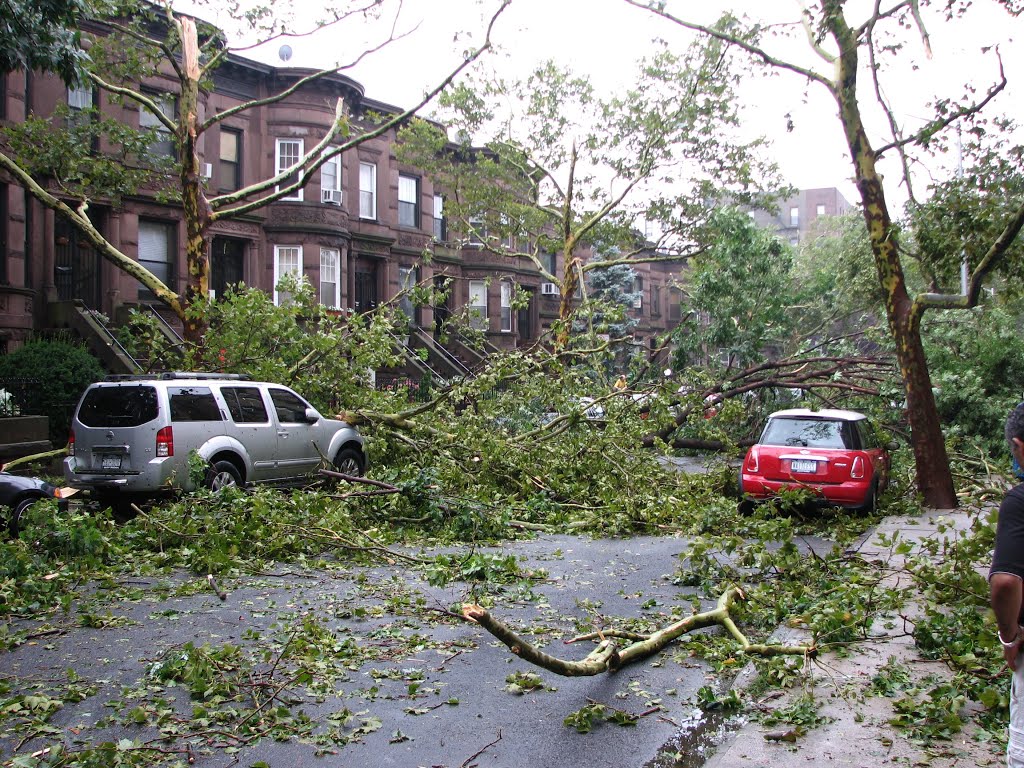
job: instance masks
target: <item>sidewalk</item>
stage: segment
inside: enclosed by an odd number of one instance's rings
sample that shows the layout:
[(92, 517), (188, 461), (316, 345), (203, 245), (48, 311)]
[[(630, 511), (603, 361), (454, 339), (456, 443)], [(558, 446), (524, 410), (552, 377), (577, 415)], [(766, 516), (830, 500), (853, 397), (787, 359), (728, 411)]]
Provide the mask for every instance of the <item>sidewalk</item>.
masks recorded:
[[(813, 695), (822, 704), (819, 714), (835, 720), (812, 729), (793, 743), (766, 739), (765, 734), (784, 732), (789, 726), (766, 727), (755, 721), (746, 723), (726, 739), (704, 768), (732, 768), (746, 765), (755, 768), (791, 768), (795, 766), (828, 766), (866, 768), (889, 765), (958, 768), (1005, 765), (1005, 757), (995, 745), (974, 741), (969, 723), (951, 742), (936, 742), (927, 750), (909, 743), (903, 732), (888, 724), (893, 715), (890, 698), (868, 695), (872, 677), (891, 657), (911, 668), (916, 680), (931, 674), (948, 677), (949, 669), (943, 664), (922, 659), (901, 625), (888, 630), (879, 621), (873, 629), (879, 641), (857, 645), (850, 656), (841, 659), (833, 653), (823, 653), (813, 663)], [(940, 520), (951, 522), (958, 531), (968, 527), (973, 514), (959, 510), (928, 513), (916, 518), (888, 517), (863, 540), (857, 551), (868, 560), (883, 559), (896, 569), (903, 560), (878, 545), (878, 534), (899, 534), (902, 540), (918, 541), (934, 533)], [(766, 704), (770, 708), (784, 707), (809, 689), (802, 687)], [(806, 641), (807, 634), (786, 628), (783, 635), (774, 637), (781, 642)], [(743, 671), (735, 684), (740, 688), (753, 679), (752, 666)], [(895, 574), (890, 584), (900, 585), (900, 574)]]

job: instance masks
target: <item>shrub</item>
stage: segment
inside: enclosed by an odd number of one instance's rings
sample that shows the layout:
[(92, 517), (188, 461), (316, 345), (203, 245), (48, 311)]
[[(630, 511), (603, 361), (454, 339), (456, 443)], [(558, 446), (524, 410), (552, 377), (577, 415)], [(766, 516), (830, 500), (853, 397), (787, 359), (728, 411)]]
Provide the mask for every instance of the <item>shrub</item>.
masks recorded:
[(71, 413), (76, 402), (88, 385), (104, 376), (105, 372), (97, 360), (81, 345), (65, 340), (33, 340), (14, 351), (0, 358), (0, 382), (29, 381), (31, 386), (12, 388), (10, 394), (22, 414), (49, 416), (50, 439), (56, 447), (65, 444), (68, 437)]

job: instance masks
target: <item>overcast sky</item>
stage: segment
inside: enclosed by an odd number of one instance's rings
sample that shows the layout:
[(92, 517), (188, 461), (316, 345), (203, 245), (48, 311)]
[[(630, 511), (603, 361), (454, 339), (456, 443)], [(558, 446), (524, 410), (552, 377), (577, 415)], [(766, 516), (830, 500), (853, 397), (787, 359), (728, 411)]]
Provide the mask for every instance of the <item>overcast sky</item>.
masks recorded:
[[(650, 50), (652, 40), (661, 37), (682, 48), (687, 38), (681, 29), (619, 0), (513, 0), (497, 24), (494, 40), (502, 49), (494, 63), (512, 73), (522, 73), (549, 57), (589, 77), (598, 89), (607, 92), (625, 86), (637, 60)], [(983, 13), (984, 0), (965, 18), (949, 24), (926, 15), (934, 56), (927, 61), (919, 37), (906, 40), (916, 67), (906, 67), (891, 83), (887, 92), (910, 129), (928, 112), (928, 102), (934, 95), (957, 95), (967, 81), (982, 91), (999, 76), (994, 53), (981, 54), (981, 48), (999, 44), (1010, 85), (995, 106), (1008, 114), (1020, 109), (1015, 77), (1024, 75), (1024, 62), (1013, 37), (1022, 22), (1009, 20), (1004, 13)], [(773, 154), (790, 183), (802, 188), (836, 186), (853, 202), (856, 195), (834, 104), (822, 86), (809, 86), (796, 75), (784, 73), (770, 81), (751, 82), (741, 92), (747, 130), (771, 138)], [(478, 41), (488, 11), (496, 6), (496, 0), (404, 0), (398, 28), (411, 34), (375, 54), (347, 73), (366, 87), (366, 96), (398, 106), (408, 106), (457, 64), (461, 52)], [(385, 32), (381, 25), (362, 24), (331, 32), (320, 40), (305, 38), (287, 41), (292, 51), (288, 65), (319, 67), (351, 59)], [(795, 0), (741, 0), (695, 3), (690, 0), (668, 2), (683, 14), (703, 13), (706, 22), (728, 9), (770, 22), (798, 19)], [(799, 37), (774, 49), (779, 55), (821, 68), (821, 63), (809, 55), (805, 40)], [(279, 40), (266, 49), (246, 54), (278, 65)]]

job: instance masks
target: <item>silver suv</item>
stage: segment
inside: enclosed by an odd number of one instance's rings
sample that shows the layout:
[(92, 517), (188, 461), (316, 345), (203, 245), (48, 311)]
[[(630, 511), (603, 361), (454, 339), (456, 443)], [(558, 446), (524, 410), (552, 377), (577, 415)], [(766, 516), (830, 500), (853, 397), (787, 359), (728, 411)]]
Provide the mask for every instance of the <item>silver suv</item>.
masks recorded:
[(355, 428), (343, 421), (326, 418), (287, 386), (250, 380), (246, 376), (176, 372), (143, 376), (113, 376), (92, 385), (84, 392), (73, 417), (68, 456), (64, 463), (64, 474), (70, 486), (91, 491), (93, 496), (117, 506), (126, 506), (126, 499), (133, 494), (149, 495), (168, 490), (190, 490), (194, 487), (189, 470), (189, 456), (194, 452), (209, 465), (203, 484), (215, 490), (231, 484), (296, 482), (327, 462), (346, 475), (362, 475), (367, 465), (364, 440)]

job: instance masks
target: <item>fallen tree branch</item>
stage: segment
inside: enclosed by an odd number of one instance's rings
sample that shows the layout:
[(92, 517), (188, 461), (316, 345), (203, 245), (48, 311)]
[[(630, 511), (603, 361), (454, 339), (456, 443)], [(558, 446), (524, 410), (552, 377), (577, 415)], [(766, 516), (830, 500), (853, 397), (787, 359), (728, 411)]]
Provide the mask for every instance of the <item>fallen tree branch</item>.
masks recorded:
[[(714, 625), (722, 626), (739, 644), (741, 653), (766, 656), (793, 655), (816, 656), (817, 646), (790, 646), (755, 643), (750, 643), (731, 618), (730, 609), (734, 602), (745, 598), (741, 589), (733, 587), (720, 596), (716, 608), (689, 616), (649, 635), (625, 632), (617, 630), (600, 631), (574, 638), (570, 642), (586, 640), (599, 640), (597, 647), (582, 661), (573, 661), (557, 658), (539, 650), (479, 605), (464, 605), (462, 615), (466, 620), (477, 623), (509, 647), (512, 653), (537, 666), (562, 676), (591, 676), (606, 672), (613, 672), (626, 665), (655, 654), (683, 635), (694, 630)], [(615, 637), (634, 641), (620, 651), (614, 642)]]

